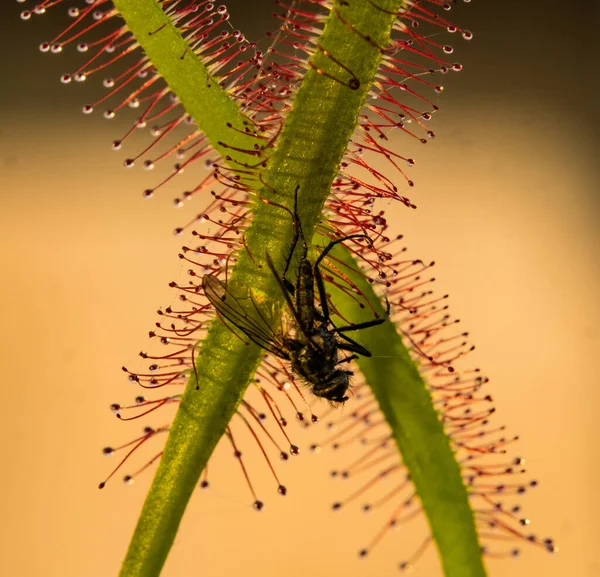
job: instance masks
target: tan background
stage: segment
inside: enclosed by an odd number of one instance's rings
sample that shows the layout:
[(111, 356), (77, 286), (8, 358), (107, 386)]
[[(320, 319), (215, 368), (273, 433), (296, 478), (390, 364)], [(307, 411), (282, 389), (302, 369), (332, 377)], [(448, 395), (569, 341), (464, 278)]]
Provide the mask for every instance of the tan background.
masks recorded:
[[(599, 21), (594, 3), (523, 2), (503, 2), (474, 2), (450, 15), (477, 34), (470, 44), (454, 41), (466, 71), (448, 78), (441, 111), (432, 124), (440, 137), (426, 147), (399, 144), (419, 161), (411, 173), (418, 186), (409, 194), (419, 207), (417, 212), (391, 206), (395, 231), (405, 233), (412, 256), (437, 260), (437, 291), (451, 294), (451, 306), (478, 347), (470, 359), (489, 375), (498, 410), (496, 420), (523, 438), (514, 452), (525, 457), (531, 474), (541, 485), (523, 499), (533, 532), (554, 537), (561, 550), (555, 557), (529, 547), (519, 561), (489, 562), (492, 577), (531, 575), (592, 577), (600, 575), (598, 552), (598, 385), (599, 331), (598, 204), (597, 83), (591, 66), (593, 22)], [(151, 475), (126, 488), (118, 480), (99, 493), (96, 486), (112, 464), (100, 456), (101, 447), (131, 438), (143, 423), (121, 424), (107, 411), (110, 402), (130, 400), (137, 392), (120, 370), (122, 364), (140, 367), (136, 352), (146, 347), (156, 307), (168, 305), (175, 296), (166, 283), (183, 275), (176, 254), (182, 242), (169, 232), (195, 214), (201, 203), (183, 213), (169, 208), (178, 185), (144, 203), (139, 192), (156, 181), (156, 176), (118, 167), (127, 153), (110, 153), (109, 143), (124, 131), (128, 123), (78, 115), (90, 86), (61, 86), (57, 79), (73, 59), (39, 55), (35, 47), (57, 29), (64, 9), (25, 25), (16, 17), (21, 5), (3, 4), (0, 36), (3, 85), (0, 95), (0, 227), (2, 398), (0, 421), (3, 443), (0, 481), (1, 573), (13, 576), (102, 577), (116, 575)], [(358, 562), (355, 551), (366, 544), (379, 524), (355, 510), (330, 514), (329, 503), (350, 491), (326, 476), (335, 461), (327, 451), (315, 457), (307, 453), (279, 468), (290, 495), (282, 500), (261, 472), (253, 474), (268, 507), (259, 515), (249, 507), (251, 499), (228, 452), (217, 459), (211, 492), (195, 495), (164, 573), (168, 577), (239, 575), (394, 575), (413, 531), (409, 525), (390, 536), (367, 561)], [(428, 554), (412, 573), (419, 576), (438, 575), (435, 557)], [(298, 430), (293, 437), (305, 448), (312, 436)], [(271, 3), (256, 3), (259, 7), (269, 14)]]

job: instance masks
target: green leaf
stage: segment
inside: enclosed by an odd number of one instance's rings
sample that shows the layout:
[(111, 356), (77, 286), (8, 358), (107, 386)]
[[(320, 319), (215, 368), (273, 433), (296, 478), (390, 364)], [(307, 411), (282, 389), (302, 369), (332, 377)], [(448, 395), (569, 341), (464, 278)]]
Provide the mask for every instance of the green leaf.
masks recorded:
[[(275, 149), (261, 178), (268, 185), (257, 193), (291, 208), (294, 188), (300, 184), (300, 214), (305, 234), (310, 238), (321, 217), (323, 206), (382, 57), (379, 47), (387, 44), (400, 0), (377, 0), (378, 8), (368, 0), (338, 1), (329, 17), (310, 68), (304, 78)], [(121, 572), (122, 577), (158, 577), (174, 538), (186, 505), (209, 458), (235, 412), (263, 353), (257, 346), (244, 344), (216, 319), (202, 343), (196, 362), (199, 379), (190, 378), (166, 444), (165, 450), (139, 520)], [(361, 368), (375, 393), (417, 487), (439, 549), (447, 577), (484, 575), (472, 515), (457, 465), (422, 380), (392, 323), (374, 329), (366, 344), (374, 350), (397, 357), (383, 373), (376, 362), (361, 360)], [(149, 58), (216, 149), (238, 162), (247, 162), (247, 156), (233, 149), (251, 149), (256, 141), (242, 133), (246, 122), (236, 105), (216, 83), (154, 0), (114, 0), (115, 5)], [(267, 251), (279, 266), (292, 235), (290, 214), (274, 206), (258, 201), (253, 208), (252, 222), (245, 235), (248, 251), (241, 252), (229, 278), (233, 288), (251, 286), (256, 299), (274, 303), (282, 301), (281, 291), (264, 264)], [(343, 294), (335, 295), (336, 306), (342, 311), (351, 305)], [(356, 281), (373, 303), (377, 299), (364, 279)], [(343, 259), (352, 259), (346, 251)]]
[[(391, 321), (361, 332), (361, 343), (375, 355), (371, 358), (361, 357), (357, 361), (368, 385), (372, 390), (386, 419), (420, 499), (439, 553), (446, 577), (483, 577), (485, 573), (472, 512), (459, 468), (422, 376), (403, 343), (396, 326)], [(383, 316), (384, 310), (371, 285), (357, 268), (349, 251), (334, 250), (335, 257), (347, 266), (343, 271), (374, 307), (376, 313)], [(370, 320), (372, 312), (357, 312), (356, 303), (347, 298), (341, 289), (331, 286), (329, 290), (339, 312), (354, 323)]]

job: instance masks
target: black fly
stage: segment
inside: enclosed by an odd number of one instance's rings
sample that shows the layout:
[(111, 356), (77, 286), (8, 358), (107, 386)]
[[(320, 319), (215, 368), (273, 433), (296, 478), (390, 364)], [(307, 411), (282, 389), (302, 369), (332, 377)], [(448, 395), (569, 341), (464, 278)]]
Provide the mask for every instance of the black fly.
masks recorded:
[[(346, 402), (351, 372), (338, 367), (362, 355), (369, 358), (372, 353), (343, 333), (368, 328), (384, 323), (389, 315), (389, 302), (385, 317), (357, 324), (336, 327), (330, 317), (324, 283), (319, 267), (320, 263), (335, 246), (349, 239), (362, 238), (371, 242), (368, 236), (360, 234), (350, 235), (330, 242), (312, 265), (309, 259), (307, 243), (302, 230), (297, 210), (298, 186), (295, 191), (294, 218), (294, 235), (282, 278), (276, 271), (270, 257), (267, 253), (267, 262), (284, 295), (291, 314), (295, 322), (295, 330), (292, 337), (273, 330), (252, 299), (254, 312), (250, 313), (240, 300), (229, 292), (226, 285), (215, 276), (205, 275), (202, 280), (203, 289), (210, 302), (221, 315), (241, 330), (254, 342), (272, 354), (290, 362), (292, 370), (310, 384), (313, 394), (333, 402)], [(300, 240), (302, 248), (295, 286), (286, 279), (296, 246)], [(320, 302), (320, 311), (315, 304), (315, 281)], [(343, 358), (338, 358), (338, 351), (347, 351), (353, 353)]]

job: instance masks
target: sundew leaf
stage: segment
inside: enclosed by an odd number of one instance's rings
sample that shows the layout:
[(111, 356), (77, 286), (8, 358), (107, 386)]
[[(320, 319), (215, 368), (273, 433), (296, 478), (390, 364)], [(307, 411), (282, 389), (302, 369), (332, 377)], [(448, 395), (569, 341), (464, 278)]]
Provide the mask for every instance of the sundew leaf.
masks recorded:
[[(368, 385), (372, 390), (385, 417), (420, 500), (439, 553), (446, 577), (480, 577), (486, 574), (466, 488), (447, 436), (418, 367), (407, 350), (394, 324), (389, 322), (360, 333), (361, 344), (375, 355), (370, 358), (360, 356), (357, 361)], [(372, 286), (357, 268), (355, 260), (347, 250), (334, 250), (335, 257), (346, 266), (343, 270), (349, 279), (374, 307), (376, 313), (383, 316), (384, 310)], [(328, 286), (340, 315), (350, 315), (356, 323), (372, 319), (365, 310), (362, 319), (355, 304), (336, 286)]]
[[(317, 50), (285, 122), (283, 130), (261, 179), (268, 184), (257, 193), (291, 208), (294, 188), (299, 184), (303, 193), (299, 211), (305, 232), (310, 238), (319, 220), (332, 183), (381, 60), (381, 46), (387, 45), (396, 13), (403, 4), (397, 0), (355, 0), (334, 4), (344, 21), (331, 12)], [(235, 412), (263, 354), (258, 347), (241, 342), (217, 319), (212, 324), (196, 358), (197, 374), (192, 375), (175, 418), (160, 464), (141, 514), (121, 572), (122, 577), (159, 576), (188, 501), (209, 458)], [(374, 361), (361, 360), (361, 368), (376, 395), (416, 485), (441, 555), (446, 576), (484, 576), (476, 532), (458, 467), (418, 370), (411, 360), (394, 326), (389, 322), (368, 334), (366, 344), (382, 354), (398, 357), (382, 372)], [(243, 134), (245, 119), (226, 93), (211, 79), (203, 64), (187, 46), (179, 31), (154, 0), (114, 0), (114, 4), (151, 61), (218, 152), (237, 160), (235, 148), (248, 149), (255, 143)], [(271, 205), (258, 201), (253, 208), (252, 222), (244, 237), (249, 251), (240, 253), (229, 280), (233, 287), (252, 286), (253, 294), (262, 300), (275, 303), (282, 299), (281, 291), (264, 264), (267, 251), (279, 266), (292, 234), (289, 216)], [(377, 299), (365, 280), (354, 279), (365, 295)], [(350, 305), (345, 294), (336, 295), (336, 307), (342, 311)]]
[[(115, 6), (146, 55), (180, 101), (198, 126), (207, 136), (213, 148), (222, 156), (229, 155), (234, 160), (246, 159), (234, 149), (250, 148), (257, 142), (243, 131), (248, 121), (239, 113), (239, 108), (211, 77), (206, 67), (194, 54), (171, 19), (163, 10), (159, 3), (154, 0), (112, 0)], [(225, 141), (230, 145), (227, 149), (221, 144)]]

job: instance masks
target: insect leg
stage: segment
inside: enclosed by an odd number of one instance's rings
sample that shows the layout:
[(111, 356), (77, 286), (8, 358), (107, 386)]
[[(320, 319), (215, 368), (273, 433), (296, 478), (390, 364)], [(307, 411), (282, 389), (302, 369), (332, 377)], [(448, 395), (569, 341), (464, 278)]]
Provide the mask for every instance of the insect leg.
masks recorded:
[(324, 258), (333, 248), (335, 246), (350, 239), (357, 238), (362, 238), (366, 239), (371, 246), (373, 242), (368, 235), (361, 234), (353, 234), (330, 242), (321, 253), (315, 262), (315, 268), (318, 267), (321, 262)]
[(303, 249), (303, 255), (306, 256), (307, 250), (306, 241), (302, 229), (297, 209), (298, 201), (298, 192), (301, 185), (297, 185), (294, 195), (293, 227), (293, 236), (292, 241), (284, 269), (283, 274), (283, 283), (287, 290), (293, 295), (295, 291), (295, 286), (286, 278), (293, 256), (296, 247), (300, 236), (302, 237)]
[(347, 337), (340, 335), (349, 342), (341, 342), (337, 344), (337, 349), (344, 350), (359, 354), (365, 357), (371, 357), (372, 355), (370, 351), (361, 345), (352, 340)]
[(322, 312), (321, 319), (324, 323), (331, 322), (324, 283), (323, 279), (317, 264), (315, 264), (314, 269), (314, 275), (317, 285)]
[(270, 269), (278, 283), (279, 284), (287, 304), (299, 328), (302, 330), (303, 326), (302, 321), (296, 309), (288, 291), (284, 282), (279, 276), (276, 270), (273, 262), (269, 254), (267, 252), (266, 257), (267, 263)]
[(345, 338), (344, 335), (339, 334), (340, 333), (348, 331), (360, 330), (371, 327), (379, 325), (385, 322), (389, 318), (390, 314), (390, 303), (386, 298), (386, 310), (385, 315), (381, 318), (368, 321), (361, 323), (335, 328), (332, 332), (336, 333)]
[(317, 284), (321, 306), (323, 313), (323, 322), (331, 322), (329, 312), (323, 278), (320, 272), (319, 265), (324, 258), (332, 249), (336, 245), (353, 238), (365, 238), (372, 244), (371, 239), (366, 235), (359, 234), (355, 235), (350, 235), (330, 242), (321, 253), (315, 262), (314, 267), (314, 273)]
[(337, 362), (338, 365), (343, 363), (350, 362), (350, 361), (358, 359), (359, 357), (357, 354), (353, 354), (349, 356), (344, 358)]

